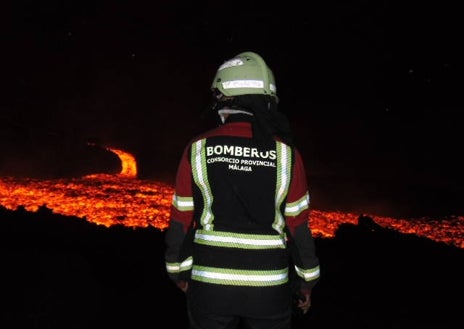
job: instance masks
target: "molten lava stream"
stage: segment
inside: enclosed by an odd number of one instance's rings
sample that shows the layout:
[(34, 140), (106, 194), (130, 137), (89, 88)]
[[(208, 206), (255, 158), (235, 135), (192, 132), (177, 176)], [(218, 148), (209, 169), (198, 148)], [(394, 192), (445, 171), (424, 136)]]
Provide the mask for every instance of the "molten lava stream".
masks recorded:
[[(98, 174), (90, 175), (80, 178), (45, 180), (28, 178), (24, 179), (8, 177), (0, 179), (0, 204), (9, 209), (14, 210), (21, 206), (30, 211), (35, 211), (44, 206), (56, 213), (64, 215), (81, 217), (90, 222), (108, 227), (118, 224), (130, 227), (145, 227), (152, 226), (162, 230), (167, 227), (172, 196), (174, 191), (172, 186), (158, 181), (136, 179), (136, 159), (128, 153), (120, 150), (110, 149), (120, 157), (123, 169), (118, 175)], [(458, 216), (444, 220), (427, 218), (413, 219), (398, 219), (387, 217), (382, 217), (371, 214), (363, 214), (370, 217), (380, 226), (396, 230), (403, 233), (426, 237), (432, 240), (464, 248), (464, 216)], [(347, 223), (357, 224), (359, 214), (347, 213), (312, 209), (310, 213), (310, 225), (315, 237), (333, 237), (340, 224)]]

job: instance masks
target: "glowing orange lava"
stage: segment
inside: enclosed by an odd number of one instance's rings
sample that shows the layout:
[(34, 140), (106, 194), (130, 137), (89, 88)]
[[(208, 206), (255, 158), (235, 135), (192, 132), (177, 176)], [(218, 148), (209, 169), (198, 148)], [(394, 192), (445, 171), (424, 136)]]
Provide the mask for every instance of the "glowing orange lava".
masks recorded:
[(121, 160), (122, 165), (122, 169), (119, 175), (122, 176), (130, 177), (135, 178), (137, 177), (137, 167), (135, 158), (133, 155), (122, 150), (116, 149), (112, 148), (114, 149), (108, 149), (111, 151), (118, 155), (118, 156)]
[[(90, 175), (79, 178), (44, 180), (38, 179), (6, 177), (0, 179), (0, 204), (9, 209), (14, 210), (21, 206), (30, 211), (37, 211), (40, 207), (45, 206), (58, 214), (81, 217), (90, 222), (108, 227), (118, 224), (130, 227), (143, 227), (152, 226), (162, 230), (166, 229), (169, 219), (169, 210), (173, 193), (173, 187), (161, 182), (150, 180), (141, 180), (136, 178), (137, 168), (135, 158), (127, 152), (115, 149), (108, 149), (118, 155), (122, 163), (122, 171), (116, 175), (100, 174)], [(410, 219), (399, 219), (378, 216), (374, 214), (363, 214), (372, 218), (378, 225), (408, 234), (412, 234), (464, 248), (464, 216), (457, 216), (445, 220), (428, 218)], [(310, 213), (310, 223), (313, 233), (316, 237), (333, 237), (340, 224), (347, 223), (357, 224), (360, 214), (316, 210), (312, 209)]]

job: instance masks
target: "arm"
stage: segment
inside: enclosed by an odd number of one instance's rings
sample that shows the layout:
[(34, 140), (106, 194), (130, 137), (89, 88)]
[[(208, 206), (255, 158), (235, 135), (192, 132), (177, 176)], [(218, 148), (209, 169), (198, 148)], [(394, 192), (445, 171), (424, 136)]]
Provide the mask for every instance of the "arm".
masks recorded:
[(191, 266), (191, 240), (193, 213), (193, 203), (191, 181), (191, 168), (188, 155), (190, 150), (188, 147), (183, 154), (177, 171), (175, 189), (171, 206), (169, 226), (166, 232), (165, 239), (165, 261), (167, 273), (170, 278), (181, 290), (186, 291), (187, 287), (187, 281), (189, 277)]
[(292, 175), (292, 180), (289, 189), (285, 211), (286, 224), (288, 229), (288, 241), (291, 258), (294, 274), (294, 290), (299, 293), (303, 298), (297, 303), (305, 314), (311, 305), (311, 291), (318, 281), (320, 273), (319, 266), (319, 261), (316, 253), (314, 240), (309, 225), (309, 207), (310, 201), (305, 170), (301, 156), (297, 150), (295, 150), (294, 164)]

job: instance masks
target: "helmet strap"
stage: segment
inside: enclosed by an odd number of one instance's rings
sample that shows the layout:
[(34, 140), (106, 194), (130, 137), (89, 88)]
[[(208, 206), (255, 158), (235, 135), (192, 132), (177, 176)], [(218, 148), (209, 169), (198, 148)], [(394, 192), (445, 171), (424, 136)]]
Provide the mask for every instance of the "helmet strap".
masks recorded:
[(219, 110), (218, 109), (218, 114), (220, 117), (222, 123), (224, 124), (226, 119), (228, 115), (233, 114), (239, 114), (239, 113), (248, 115), (253, 116), (253, 113), (242, 110), (240, 110), (229, 108), (223, 108)]

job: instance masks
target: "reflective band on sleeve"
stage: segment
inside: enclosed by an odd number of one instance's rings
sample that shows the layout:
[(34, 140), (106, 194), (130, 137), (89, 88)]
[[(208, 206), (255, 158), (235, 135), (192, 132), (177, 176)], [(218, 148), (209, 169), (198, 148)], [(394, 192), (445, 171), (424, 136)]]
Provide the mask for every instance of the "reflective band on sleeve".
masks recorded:
[(320, 274), (320, 268), (321, 267), (317, 266), (311, 269), (303, 269), (296, 266), (295, 267), (296, 273), (302, 278), (306, 281), (312, 281), (318, 278), (319, 278)]
[(187, 259), (180, 263), (172, 263), (166, 262), (166, 268), (167, 272), (173, 274), (177, 274), (184, 271), (192, 269), (193, 259), (192, 257), (188, 257)]
[(306, 193), (303, 197), (298, 200), (294, 202), (290, 203), (287, 204), (285, 210), (285, 215), (288, 216), (295, 216), (299, 215), (302, 211), (309, 208), (310, 199), (309, 198), (309, 194), (307, 191)]
[(180, 211), (190, 211), (194, 209), (193, 197), (182, 197), (175, 194), (173, 198), (172, 205)]

